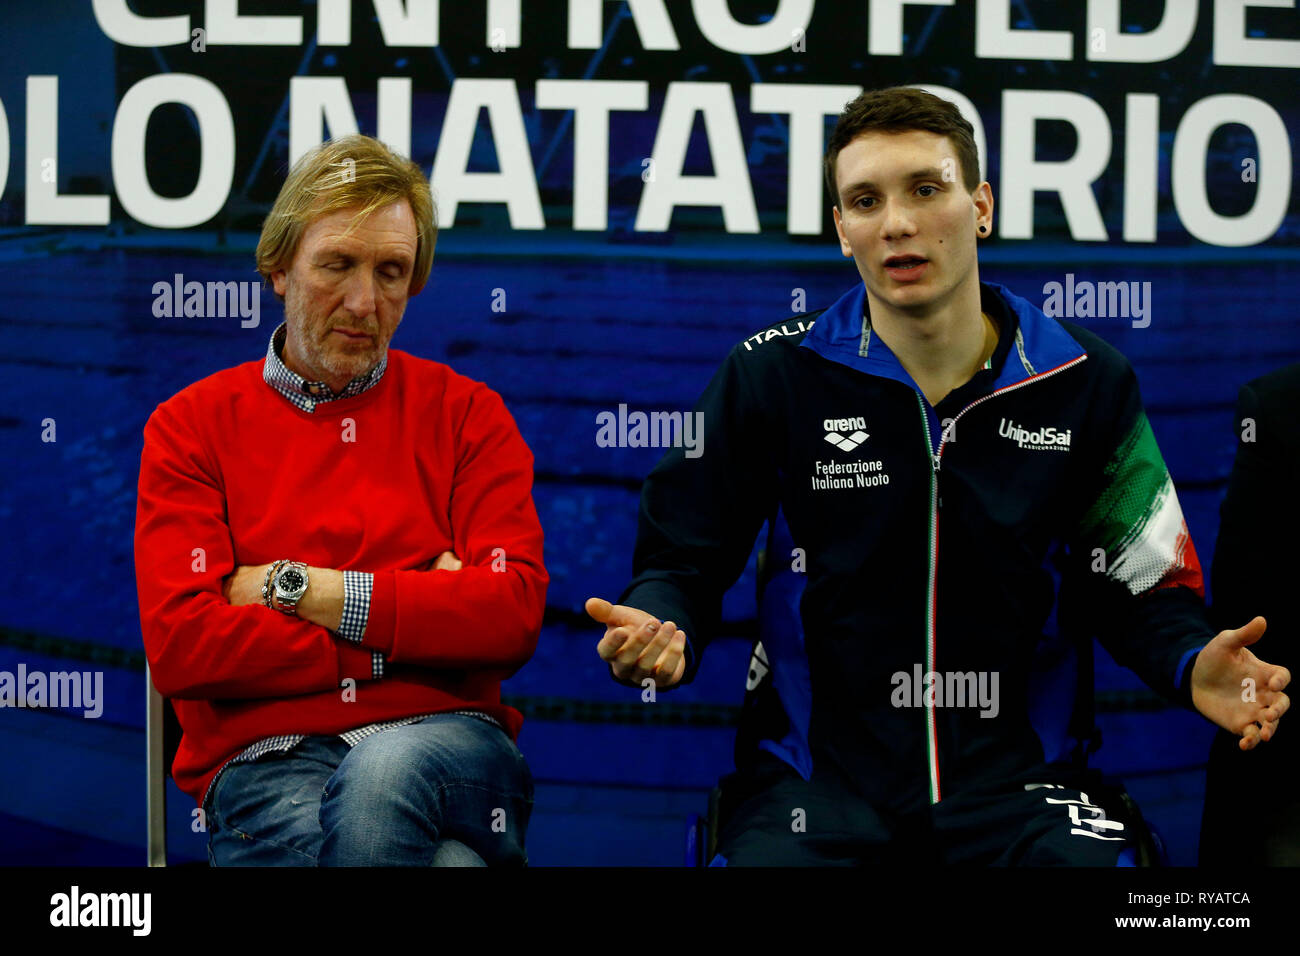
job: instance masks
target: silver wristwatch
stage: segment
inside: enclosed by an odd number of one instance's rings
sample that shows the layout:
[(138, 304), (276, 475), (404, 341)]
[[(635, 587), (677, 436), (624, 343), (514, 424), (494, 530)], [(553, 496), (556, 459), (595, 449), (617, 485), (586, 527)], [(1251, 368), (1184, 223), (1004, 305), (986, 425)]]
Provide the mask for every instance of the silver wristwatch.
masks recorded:
[(285, 561), (275, 574), (272, 584), (273, 607), (283, 613), (296, 616), (298, 603), (306, 593), (309, 583), (307, 571), (308, 567), (305, 563), (294, 561)]

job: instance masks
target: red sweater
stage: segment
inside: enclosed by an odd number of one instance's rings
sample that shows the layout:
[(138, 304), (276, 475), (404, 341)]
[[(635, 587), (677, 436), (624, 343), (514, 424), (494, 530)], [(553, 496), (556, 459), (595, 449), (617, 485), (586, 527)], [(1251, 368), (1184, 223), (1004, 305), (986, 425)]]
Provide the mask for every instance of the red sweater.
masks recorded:
[[(500, 703), (500, 683), (532, 657), (540, 630), (548, 578), (543, 566), (543, 534), (531, 497), (533, 457), (498, 394), (440, 364), (391, 349), (381, 382), (359, 395), (318, 405), (314, 414), (299, 410), (262, 380), (263, 359), (201, 379), (158, 407), (145, 426), (135, 537), (135, 560), (144, 646), (157, 690), (172, 700), (184, 733), (172, 770), (178, 786), (199, 801), (218, 768), (253, 742), (275, 734), (333, 734), (381, 720), (473, 707), (494, 716), (517, 738), (523, 715)], [(352, 644), (320, 626), (257, 605), (233, 607), (222, 597), (222, 580), (239, 565), (258, 565), (289, 557), (312, 566), (374, 572), (374, 587), (364, 639)], [(461, 571), (419, 571), (448, 549), (465, 564)], [(387, 655), (385, 678), (371, 680), (372, 649)], [(355, 678), (355, 700), (344, 702), (340, 682)]]

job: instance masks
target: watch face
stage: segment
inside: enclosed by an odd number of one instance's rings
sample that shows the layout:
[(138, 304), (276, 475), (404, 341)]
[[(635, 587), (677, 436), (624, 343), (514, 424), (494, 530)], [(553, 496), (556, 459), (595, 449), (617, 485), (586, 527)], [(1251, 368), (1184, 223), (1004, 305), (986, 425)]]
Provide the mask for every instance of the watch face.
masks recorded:
[(284, 593), (293, 594), (305, 588), (305, 578), (303, 574), (296, 569), (291, 568), (282, 572), (277, 579), (277, 589)]

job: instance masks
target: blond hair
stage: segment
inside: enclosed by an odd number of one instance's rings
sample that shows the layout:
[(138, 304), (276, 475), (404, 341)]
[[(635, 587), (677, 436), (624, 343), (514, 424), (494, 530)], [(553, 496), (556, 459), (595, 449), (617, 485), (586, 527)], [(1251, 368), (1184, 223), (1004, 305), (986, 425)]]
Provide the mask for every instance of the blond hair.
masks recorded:
[(263, 226), (256, 252), (257, 269), (266, 281), (274, 271), (288, 270), (306, 227), (321, 217), (340, 210), (360, 207), (346, 231), (350, 232), (374, 211), (406, 198), (413, 213), (417, 230), (416, 256), (408, 294), (413, 296), (423, 289), (430, 275), (437, 232), (436, 209), (427, 179), (417, 165), (370, 136), (351, 135), (325, 142), (302, 157), (292, 168)]

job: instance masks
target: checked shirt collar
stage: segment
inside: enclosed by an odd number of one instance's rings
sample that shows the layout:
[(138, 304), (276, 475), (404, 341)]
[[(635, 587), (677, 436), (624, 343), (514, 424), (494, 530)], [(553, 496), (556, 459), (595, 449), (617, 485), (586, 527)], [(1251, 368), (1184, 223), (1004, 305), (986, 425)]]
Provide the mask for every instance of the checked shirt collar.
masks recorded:
[(289, 369), (283, 360), (282, 354), (287, 333), (287, 322), (282, 322), (274, 331), (269, 342), (263, 373), (264, 381), (297, 407), (309, 413), (313, 412), (316, 405), (330, 401), (353, 397), (377, 385), (384, 375), (387, 365), (387, 352), (371, 372), (351, 380), (340, 393), (334, 394), (325, 382), (308, 382), (304, 377)]

